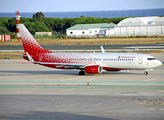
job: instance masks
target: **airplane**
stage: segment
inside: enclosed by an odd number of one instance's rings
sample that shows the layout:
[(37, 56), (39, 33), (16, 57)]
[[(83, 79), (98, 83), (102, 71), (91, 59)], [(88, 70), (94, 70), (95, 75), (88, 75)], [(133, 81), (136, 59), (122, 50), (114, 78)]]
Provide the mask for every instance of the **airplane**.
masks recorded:
[(111, 71), (132, 70), (145, 70), (143, 74), (147, 75), (149, 70), (152, 70), (157, 67), (162, 65), (162, 62), (151, 56), (147, 54), (131, 53), (106, 53), (103, 47), (101, 45), (101, 49), (102, 53), (55, 53), (49, 50), (42, 48), (30, 33), (27, 28), (23, 24), (19, 24), (19, 29), (24, 49), (25, 54), (22, 55), (24, 59), (29, 61), (35, 64), (37, 64), (53, 68), (62, 69), (76, 69), (80, 70), (79, 75), (92, 74), (99, 74), (106, 70), (107, 71)]

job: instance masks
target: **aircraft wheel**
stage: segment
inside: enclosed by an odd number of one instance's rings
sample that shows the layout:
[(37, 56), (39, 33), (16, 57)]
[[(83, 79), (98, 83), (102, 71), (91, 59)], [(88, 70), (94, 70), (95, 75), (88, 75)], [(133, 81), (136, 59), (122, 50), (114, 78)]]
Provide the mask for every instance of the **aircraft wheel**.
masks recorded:
[(148, 72), (146, 71), (145, 70), (144, 75), (148, 75)]
[(85, 75), (85, 71), (81, 71), (80, 70), (79, 75)]

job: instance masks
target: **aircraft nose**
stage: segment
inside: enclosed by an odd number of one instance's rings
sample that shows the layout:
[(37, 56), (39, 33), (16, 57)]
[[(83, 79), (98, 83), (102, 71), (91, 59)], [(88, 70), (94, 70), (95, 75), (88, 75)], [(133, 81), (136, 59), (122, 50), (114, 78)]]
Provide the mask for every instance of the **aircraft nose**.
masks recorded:
[(162, 64), (162, 62), (158, 60), (157, 61), (157, 66), (161, 66)]

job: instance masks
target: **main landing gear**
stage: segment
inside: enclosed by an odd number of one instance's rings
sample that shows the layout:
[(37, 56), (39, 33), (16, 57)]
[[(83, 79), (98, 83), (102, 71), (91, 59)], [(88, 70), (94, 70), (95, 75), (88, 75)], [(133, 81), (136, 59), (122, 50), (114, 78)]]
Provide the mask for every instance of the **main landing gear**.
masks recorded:
[(148, 75), (148, 72), (146, 71), (145, 70), (144, 75)]
[(85, 75), (85, 71), (83, 70), (82, 69), (79, 73), (79, 75)]

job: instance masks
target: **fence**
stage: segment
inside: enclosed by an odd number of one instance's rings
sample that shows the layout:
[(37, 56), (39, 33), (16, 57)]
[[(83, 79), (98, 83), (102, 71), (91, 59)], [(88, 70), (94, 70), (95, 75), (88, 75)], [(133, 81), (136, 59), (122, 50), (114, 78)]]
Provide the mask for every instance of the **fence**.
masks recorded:
[(11, 38), (11, 36), (9, 35), (0, 35), (0, 41), (4, 42), (10, 40)]

